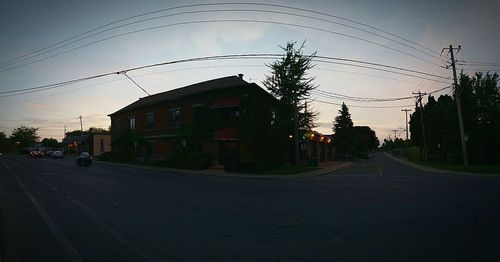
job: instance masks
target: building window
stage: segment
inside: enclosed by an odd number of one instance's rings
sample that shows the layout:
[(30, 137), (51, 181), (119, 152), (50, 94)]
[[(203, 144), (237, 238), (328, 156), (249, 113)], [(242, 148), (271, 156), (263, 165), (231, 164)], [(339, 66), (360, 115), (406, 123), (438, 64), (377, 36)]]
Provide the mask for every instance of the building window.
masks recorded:
[(129, 120), (129, 128), (131, 131), (135, 130), (135, 117), (130, 117)]
[(202, 113), (203, 105), (201, 104), (195, 104), (197, 105), (193, 105), (193, 125), (199, 125), (202, 121)]
[(181, 123), (181, 112), (180, 108), (174, 108), (176, 109), (171, 109), (171, 128), (173, 128), (180, 127)]
[(146, 114), (146, 127), (147, 129), (151, 129), (154, 128), (154, 114), (153, 112)]
[(238, 108), (237, 107), (233, 107), (231, 108), (227, 108), (223, 109), (223, 112), (224, 116), (226, 119), (231, 118), (235, 118), (240, 116), (240, 113)]
[(119, 131), (121, 128), (121, 123), (120, 125), (121, 120), (118, 118), (119, 119), (115, 119), (113, 122), (113, 124), (114, 122), (113, 127), (115, 131)]

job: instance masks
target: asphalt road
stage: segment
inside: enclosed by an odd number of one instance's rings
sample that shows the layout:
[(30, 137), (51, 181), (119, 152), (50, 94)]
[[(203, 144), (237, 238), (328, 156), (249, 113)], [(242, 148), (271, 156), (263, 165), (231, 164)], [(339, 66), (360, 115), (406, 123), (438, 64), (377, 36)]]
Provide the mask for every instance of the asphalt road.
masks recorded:
[(0, 195), (1, 255), (2, 261), (500, 261), (500, 179), (496, 177), (436, 174), (408, 167), (378, 153), (351, 166), (323, 176), (291, 179), (257, 179), (220, 177), (162, 171), (97, 162), (90, 167), (77, 167), (72, 159), (33, 159), (23, 156), (0, 156)]

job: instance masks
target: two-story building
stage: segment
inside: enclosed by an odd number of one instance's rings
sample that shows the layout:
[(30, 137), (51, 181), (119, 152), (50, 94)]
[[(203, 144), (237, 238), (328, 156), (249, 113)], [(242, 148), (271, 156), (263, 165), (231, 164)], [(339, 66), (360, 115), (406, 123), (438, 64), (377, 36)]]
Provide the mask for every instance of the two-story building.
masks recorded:
[[(198, 152), (211, 155), (212, 165), (221, 165), (230, 160), (243, 160), (247, 162), (252, 162), (252, 147), (242, 134), (242, 128), (252, 128), (242, 124), (242, 114), (248, 116), (244, 119), (250, 119), (254, 116), (247, 110), (258, 110), (272, 114), (277, 101), (274, 97), (256, 84), (244, 81), (241, 75), (220, 78), (194, 84), (141, 98), (117, 111), (109, 115), (111, 119), (111, 131), (114, 139), (125, 134), (134, 134), (133, 149), (136, 157), (146, 157), (158, 160), (166, 159), (178, 153)], [(251, 101), (258, 101), (259, 109), (242, 106)], [(118, 142), (113, 142), (113, 151), (121, 149)]]

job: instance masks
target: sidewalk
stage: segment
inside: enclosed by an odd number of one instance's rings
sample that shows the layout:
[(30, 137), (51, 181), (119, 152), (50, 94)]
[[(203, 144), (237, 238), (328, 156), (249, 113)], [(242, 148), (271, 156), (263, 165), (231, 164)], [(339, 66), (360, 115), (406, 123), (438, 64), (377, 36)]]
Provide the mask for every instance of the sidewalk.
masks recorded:
[(221, 169), (194, 170), (178, 169), (162, 167), (146, 166), (111, 162), (101, 161), (97, 160), (96, 163), (102, 163), (112, 165), (128, 166), (137, 168), (141, 168), (159, 171), (173, 172), (197, 175), (215, 176), (226, 177), (241, 178), (264, 179), (277, 179), (300, 178), (310, 177), (317, 176), (326, 175), (342, 168), (350, 166), (354, 162), (348, 162), (330, 161), (319, 164), (319, 169), (308, 172), (301, 173), (295, 174), (281, 174), (277, 175), (269, 174), (236, 173), (229, 173)]
[(448, 170), (435, 168), (427, 166), (417, 164), (409, 161), (392, 155), (386, 152), (383, 153), (388, 157), (405, 165), (418, 169), (429, 172), (437, 173), (450, 174), (458, 175), (477, 176), (500, 176), (500, 174), (486, 173), (477, 173), (458, 171)]

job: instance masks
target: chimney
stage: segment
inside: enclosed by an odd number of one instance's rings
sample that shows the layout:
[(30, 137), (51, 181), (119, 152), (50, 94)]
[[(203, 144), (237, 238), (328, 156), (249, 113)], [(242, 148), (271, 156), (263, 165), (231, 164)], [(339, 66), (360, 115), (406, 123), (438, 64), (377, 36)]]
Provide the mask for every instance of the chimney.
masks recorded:
[(241, 73), (237, 75), (240, 79), (243, 79), (243, 73), (242, 75)]

